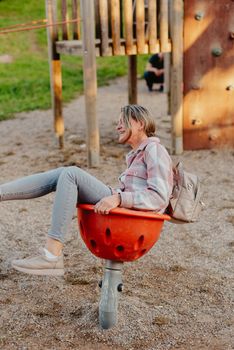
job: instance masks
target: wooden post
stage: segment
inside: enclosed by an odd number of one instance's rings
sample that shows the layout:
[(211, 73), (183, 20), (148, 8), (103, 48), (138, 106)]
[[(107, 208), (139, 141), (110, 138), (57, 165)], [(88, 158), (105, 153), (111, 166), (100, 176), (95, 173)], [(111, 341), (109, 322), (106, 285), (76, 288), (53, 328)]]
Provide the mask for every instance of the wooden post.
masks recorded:
[(160, 51), (163, 52), (167, 52), (170, 50), (169, 45), (168, 39), (169, 29), (169, 15), (168, 0), (160, 0)]
[(136, 24), (137, 44), (137, 52), (140, 54), (148, 53), (148, 50), (146, 49), (145, 38), (145, 13), (144, 0), (137, 0), (136, 5)]
[(172, 45), (172, 55), (171, 76), (170, 101), (170, 106), (172, 121), (172, 149), (173, 153), (177, 154), (181, 154), (183, 151), (183, 0), (173, 0), (172, 6), (173, 16), (171, 29)]
[(135, 55), (131, 55), (129, 56), (128, 57), (128, 96), (129, 104), (137, 104), (137, 56)]
[[(73, 23), (73, 40), (79, 40), (80, 38), (80, 21)], [(78, 8), (77, 0), (72, 0), (72, 19), (78, 19), (76, 18), (80, 17), (79, 12), (80, 12)]]
[(164, 56), (164, 93), (169, 93), (170, 85), (170, 64), (171, 58), (170, 60), (171, 53), (169, 52), (165, 52), (163, 56)]
[(121, 55), (120, 33), (120, 5), (119, 0), (110, 0), (111, 6), (111, 24), (112, 30), (113, 50), (113, 55)]
[[(167, 77), (169, 81), (168, 82), (168, 92), (167, 90), (168, 96), (168, 115), (172, 116), (171, 115), (171, 90), (170, 92), (171, 86), (171, 80), (172, 62), (172, 42), (171, 37), (172, 39), (172, 31), (173, 13), (173, 1), (175, 0), (169, 0), (168, 6), (169, 8), (169, 18), (168, 16), (169, 22), (169, 35), (171, 46), (171, 50), (169, 54), (168, 55), (168, 77)], [(173, 144), (172, 137), (172, 132), (173, 128), (172, 119), (171, 117), (171, 152), (172, 150), (172, 142)], [(165, 70), (165, 67), (164, 68)]]
[(125, 24), (124, 33), (125, 40), (126, 54), (129, 55), (136, 54), (136, 45), (133, 45), (133, 7), (132, 0), (124, 0), (124, 24)]
[[(47, 28), (48, 50), (49, 63), (50, 71), (50, 80), (51, 92), (52, 106), (54, 118), (54, 127), (57, 138), (58, 137), (60, 149), (64, 147), (64, 122), (62, 114), (62, 85), (61, 68), (60, 55), (56, 51), (55, 47), (55, 43), (58, 38), (57, 26), (51, 26)], [(46, 0), (46, 13), (47, 19), (49, 24), (56, 22), (56, 17), (57, 0)]]
[(111, 54), (109, 46), (109, 41), (108, 43), (109, 37), (108, 17), (108, 0), (99, 0), (99, 13), (100, 17), (101, 35), (101, 45), (100, 49), (102, 57), (103, 56), (108, 56)]
[(94, 9), (94, 4), (93, 0), (82, 0), (81, 3), (82, 23), (83, 45), (83, 71), (84, 83), (85, 101), (86, 113), (87, 135), (87, 144), (88, 162), (88, 166), (94, 167), (99, 166), (99, 152), (100, 148), (99, 141), (99, 131), (97, 118), (96, 113), (96, 101), (97, 87), (96, 66), (95, 43), (95, 32)]
[[(61, 14), (62, 20), (63, 22), (68, 20), (67, 4), (67, 0), (62, 0), (61, 3)], [(67, 40), (69, 39), (68, 36), (68, 23), (63, 23), (62, 26), (62, 38), (63, 40)]]
[(157, 1), (153, 0), (149, 0), (148, 3), (148, 22), (149, 31), (148, 29), (149, 39), (149, 51), (150, 53), (154, 53), (159, 52), (159, 46), (157, 38)]

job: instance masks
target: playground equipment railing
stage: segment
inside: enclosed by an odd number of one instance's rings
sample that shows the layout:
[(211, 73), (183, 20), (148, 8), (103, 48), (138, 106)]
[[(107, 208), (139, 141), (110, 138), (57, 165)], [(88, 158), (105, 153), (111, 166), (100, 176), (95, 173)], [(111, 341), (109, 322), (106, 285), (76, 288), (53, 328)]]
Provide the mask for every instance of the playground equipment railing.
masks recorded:
[[(94, 0), (95, 32), (96, 56), (125, 55), (146, 54), (160, 52), (171, 52), (171, 43), (169, 29), (169, 0)], [(64, 23), (61, 27), (57, 34), (56, 45), (57, 52), (78, 55), (82, 55), (82, 33), (80, 21), (72, 24)], [(63, 21), (71, 19), (82, 18), (82, 14), (81, 9), (82, 5), (82, 1), (76, 0), (61, 0), (58, 7), (54, 3), (53, 10), (54, 12), (52, 20), (58, 17)]]

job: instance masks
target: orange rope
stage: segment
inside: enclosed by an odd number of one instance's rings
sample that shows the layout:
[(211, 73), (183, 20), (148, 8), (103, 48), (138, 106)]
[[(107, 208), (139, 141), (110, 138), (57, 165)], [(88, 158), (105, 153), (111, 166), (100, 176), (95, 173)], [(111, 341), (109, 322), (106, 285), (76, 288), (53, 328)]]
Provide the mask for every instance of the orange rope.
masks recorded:
[(27, 25), (40, 23), (43, 22), (41, 23), (45, 23), (49, 20), (45, 19), (41, 19), (43, 20), (37, 20), (25, 23), (12, 25), (4, 28), (5, 27), (1, 27), (0, 30), (0, 31), (4, 31), (10, 29), (18, 27), (26, 26)]
[(6, 34), (16, 32), (26, 31), (30, 30), (44, 28), (59, 25), (68, 23), (72, 23), (81, 21), (80, 17), (78, 20), (78, 18), (76, 19), (66, 21), (56, 22), (50, 24), (34, 26), (30, 27), (16, 29), (8, 30), (1, 31), (1, 27), (0, 30), (0, 35), (2, 34)]

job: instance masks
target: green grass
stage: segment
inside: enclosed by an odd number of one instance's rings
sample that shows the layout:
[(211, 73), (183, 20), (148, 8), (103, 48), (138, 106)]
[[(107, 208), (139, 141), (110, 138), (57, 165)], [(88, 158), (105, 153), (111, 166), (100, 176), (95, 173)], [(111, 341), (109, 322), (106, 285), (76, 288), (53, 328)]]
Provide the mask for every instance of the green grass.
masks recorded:
[[(15, 113), (37, 109), (48, 109), (51, 105), (50, 91), (49, 72), (46, 28), (37, 30), (0, 35), (0, 56), (7, 54), (13, 57), (13, 63), (0, 63), (0, 120), (7, 119), (13, 117)], [(45, 18), (45, 1), (29, 0), (20, 1), (18, 0), (0, 0), (0, 27), (5, 27), (16, 24)], [(82, 57), (61, 56), (62, 68), (63, 92), (63, 101), (67, 102), (83, 92), (83, 82)], [(127, 74), (127, 57), (106, 57), (104, 58), (97, 58), (97, 74), (99, 86), (107, 84), (110, 79)], [(139, 56), (138, 63), (138, 73), (142, 75), (147, 57), (148, 56)]]

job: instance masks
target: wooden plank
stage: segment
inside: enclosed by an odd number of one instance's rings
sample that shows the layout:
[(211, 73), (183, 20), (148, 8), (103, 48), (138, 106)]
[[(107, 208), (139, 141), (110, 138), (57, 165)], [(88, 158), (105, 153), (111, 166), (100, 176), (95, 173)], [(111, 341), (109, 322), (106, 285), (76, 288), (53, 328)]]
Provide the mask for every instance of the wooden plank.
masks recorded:
[(111, 49), (110, 49), (108, 40), (109, 38), (109, 33), (108, 14), (108, 0), (99, 0), (99, 13), (100, 19), (101, 35), (101, 39), (100, 54), (103, 56), (110, 56), (111, 54)]
[(172, 152), (176, 154), (181, 154), (183, 151), (183, 0), (174, 0), (172, 6), (173, 15), (171, 32), (172, 38), (172, 46), (173, 48), (171, 56), (172, 60), (171, 70), (170, 99), (170, 108), (172, 120)]
[[(64, 41), (56, 41), (56, 52), (60, 54), (64, 54), (76, 56), (83, 56), (83, 44), (82, 40), (66, 40)], [(96, 57), (100, 56), (100, 50), (99, 48), (101, 43), (100, 39), (96, 39), (95, 42), (95, 51)]]
[[(78, 56), (83, 55), (83, 51), (82, 46), (83, 48), (82, 40), (67, 40), (63, 41), (56, 41), (55, 45), (57, 54), (62, 54), (75, 55)], [(95, 39), (96, 56), (100, 56), (100, 52), (101, 40), (99, 39)], [(108, 56), (112, 55), (112, 46), (113, 42), (112, 39), (108, 39), (108, 43), (110, 51), (109, 55)], [(125, 44), (125, 40), (121, 38), (120, 42), (121, 44), (121, 49)], [(136, 41), (137, 40), (133, 39), (133, 46), (136, 47)], [(122, 51), (121, 54), (122, 56)]]
[[(58, 139), (60, 148), (62, 148), (64, 144), (64, 122), (62, 112), (62, 85), (61, 68), (60, 55), (56, 52), (55, 43), (58, 38), (57, 26), (51, 26), (47, 28), (48, 52), (49, 65), (50, 69), (50, 79), (51, 95), (52, 107), (54, 118), (54, 127), (55, 133)], [(45, 0), (46, 10), (46, 14), (49, 25), (57, 21), (56, 9), (57, 9), (57, 0)]]
[(169, 11), (168, 0), (160, 0), (160, 51), (162, 52), (166, 52), (170, 51), (170, 47), (168, 46), (169, 40)]
[(73, 39), (75, 40), (79, 40), (80, 38), (80, 21), (79, 19), (80, 15), (78, 6), (77, 1), (78, 0), (72, 0), (72, 19), (78, 19), (78, 22), (73, 23), (72, 29), (73, 35)]
[(139, 54), (143, 54), (148, 53), (148, 49), (145, 43), (145, 13), (144, 0), (136, 0), (136, 26), (137, 46), (137, 51)]
[(124, 36), (126, 41), (125, 44), (125, 51), (127, 55), (137, 54), (136, 53), (136, 45), (133, 44), (133, 7), (132, 0), (124, 0), (123, 6), (124, 10), (124, 26), (125, 24), (124, 31)]
[(87, 139), (87, 144), (88, 166), (94, 167), (99, 166), (99, 155), (100, 151), (98, 122), (96, 112), (97, 79), (96, 74), (95, 40), (95, 36), (94, 5), (93, 0), (81, 0), (82, 23), (83, 43), (83, 69), (84, 81), (85, 103), (86, 111)]
[(112, 30), (113, 50), (113, 54), (116, 55), (121, 55), (122, 53), (120, 42), (120, 7), (119, 0), (110, 0), (111, 2), (111, 26)]
[[(66, 21), (68, 19), (67, 6), (67, 0), (61, 0), (61, 11), (62, 21)], [(62, 26), (62, 39), (64, 40), (68, 40), (68, 23), (63, 23)]]
[(132, 55), (128, 56), (128, 96), (129, 104), (137, 104), (137, 55)]
[(157, 37), (157, 1), (153, 0), (148, 0), (148, 30), (149, 40), (148, 38), (149, 44), (149, 52), (152, 53), (158, 53), (159, 51), (159, 43)]

